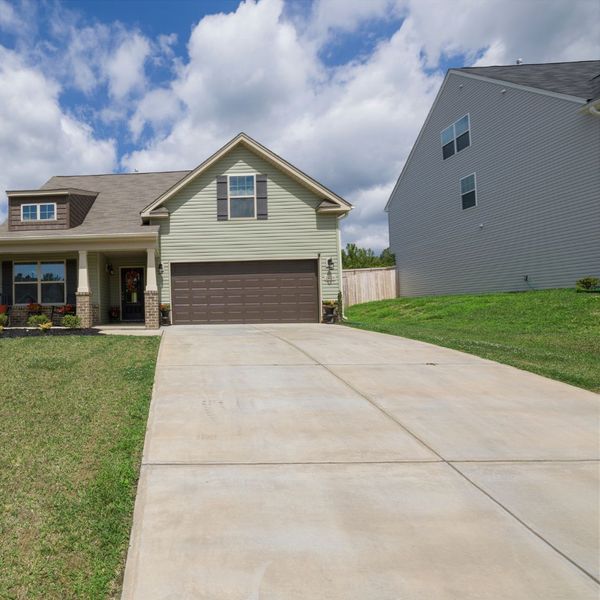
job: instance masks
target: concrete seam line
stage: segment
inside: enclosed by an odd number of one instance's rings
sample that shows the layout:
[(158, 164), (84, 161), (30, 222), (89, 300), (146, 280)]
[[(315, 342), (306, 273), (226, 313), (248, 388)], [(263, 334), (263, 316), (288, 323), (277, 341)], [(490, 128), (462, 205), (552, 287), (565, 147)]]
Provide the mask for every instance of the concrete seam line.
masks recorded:
[(153, 461), (142, 463), (146, 466), (173, 467), (185, 466), (196, 467), (232, 467), (255, 466), (321, 466), (366, 465), (413, 464), (417, 465), (424, 464), (439, 464), (445, 461), (438, 459), (435, 460), (429, 459), (418, 460), (408, 459), (406, 460), (372, 461), (324, 461), (302, 462), (271, 462), (267, 461), (253, 462), (209, 462), (193, 461), (177, 462), (167, 461), (163, 462), (157, 461)]
[[(523, 526), (527, 530), (551, 548), (563, 558), (596, 583), (600, 585), (600, 580), (568, 556), (545, 538), (503, 504), (484, 489), (473, 481), (454, 464), (446, 459), (438, 452), (421, 439), (406, 426), (397, 419), (366, 394), (359, 390), (325, 365), (317, 361), (315, 361), (335, 377), (385, 415), (420, 443), (441, 459), (441, 461), (447, 465), (470, 484)], [(312, 360), (316, 360), (314, 357), (293, 343), (269, 331), (260, 330), (288, 344)]]

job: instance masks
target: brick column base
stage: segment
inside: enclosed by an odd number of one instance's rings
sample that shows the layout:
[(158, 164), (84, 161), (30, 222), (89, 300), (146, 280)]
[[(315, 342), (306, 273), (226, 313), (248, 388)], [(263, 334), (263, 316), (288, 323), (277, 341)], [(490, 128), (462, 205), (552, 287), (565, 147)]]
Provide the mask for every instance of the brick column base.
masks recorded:
[(158, 329), (160, 326), (160, 321), (159, 304), (158, 291), (148, 290), (145, 293), (145, 325), (147, 329)]
[(93, 316), (92, 311), (91, 292), (76, 292), (76, 313), (80, 320), (82, 328), (90, 328), (92, 325)]

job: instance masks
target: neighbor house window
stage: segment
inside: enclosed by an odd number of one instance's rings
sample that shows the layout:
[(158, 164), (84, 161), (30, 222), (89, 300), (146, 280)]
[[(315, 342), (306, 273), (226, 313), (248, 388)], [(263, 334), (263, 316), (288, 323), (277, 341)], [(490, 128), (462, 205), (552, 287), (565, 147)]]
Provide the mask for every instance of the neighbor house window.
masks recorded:
[(242, 175), (240, 176), (229, 176), (228, 188), (229, 194), (229, 219), (245, 219), (255, 218), (256, 212), (255, 175)]
[(65, 261), (51, 262), (40, 262), (14, 263), (13, 268), (14, 292), (14, 304), (27, 304), (31, 303), (50, 304), (65, 304)]
[(447, 159), (456, 153), (466, 148), (470, 145), (470, 122), (469, 115), (466, 115), (442, 131), (441, 136), (443, 159)]
[(475, 173), (465, 177), (460, 180), (461, 193), (462, 207), (463, 210), (476, 206), (477, 202), (476, 193), (476, 184)]
[(21, 208), (21, 215), (22, 221), (56, 220), (56, 203), (45, 203), (43, 204), (24, 204)]

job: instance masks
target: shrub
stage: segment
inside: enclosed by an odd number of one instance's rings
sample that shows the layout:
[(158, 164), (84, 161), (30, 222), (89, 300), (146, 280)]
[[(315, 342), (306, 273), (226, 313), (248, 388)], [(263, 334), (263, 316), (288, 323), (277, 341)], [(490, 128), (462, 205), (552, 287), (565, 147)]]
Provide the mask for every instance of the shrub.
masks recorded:
[(43, 314), (38, 315), (31, 315), (27, 320), (27, 326), (32, 327), (38, 327), (42, 325), (51, 322), (47, 315)]
[(163, 303), (159, 305), (159, 309), (161, 313), (163, 313), (167, 314), (171, 311), (171, 307), (170, 304), (166, 303)]
[(42, 333), (46, 333), (48, 331), (52, 328), (52, 323), (51, 321), (47, 321), (47, 322), (39, 324), (39, 329), (40, 329)]
[(31, 302), (27, 305), (28, 311), (31, 314), (39, 314), (42, 308), (40, 304)]
[(8, 315), (1, 313), (0, 316), (0, 326), (4, 327), (5, 326), (8, 324)]
[(576, 281), (576, 290), (586, 292), (600, 291), (600, 279), (596, 277), (589, 276)]
[(63, 326), (68, 328), (77, 329), (81, 327), (81, 319), (74, 315), (67, 314), (63, 317), (62, 322)]

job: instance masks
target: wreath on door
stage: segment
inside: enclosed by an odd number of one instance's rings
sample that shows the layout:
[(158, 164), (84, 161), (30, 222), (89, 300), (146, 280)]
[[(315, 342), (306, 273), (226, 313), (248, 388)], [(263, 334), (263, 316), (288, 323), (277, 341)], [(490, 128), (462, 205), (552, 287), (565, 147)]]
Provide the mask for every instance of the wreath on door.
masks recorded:
[(137, 271), (128, 271), (126, 274), (126, 287), (128, 292), (133, 293), (137, 291), (140, 278), (140, 273)]

